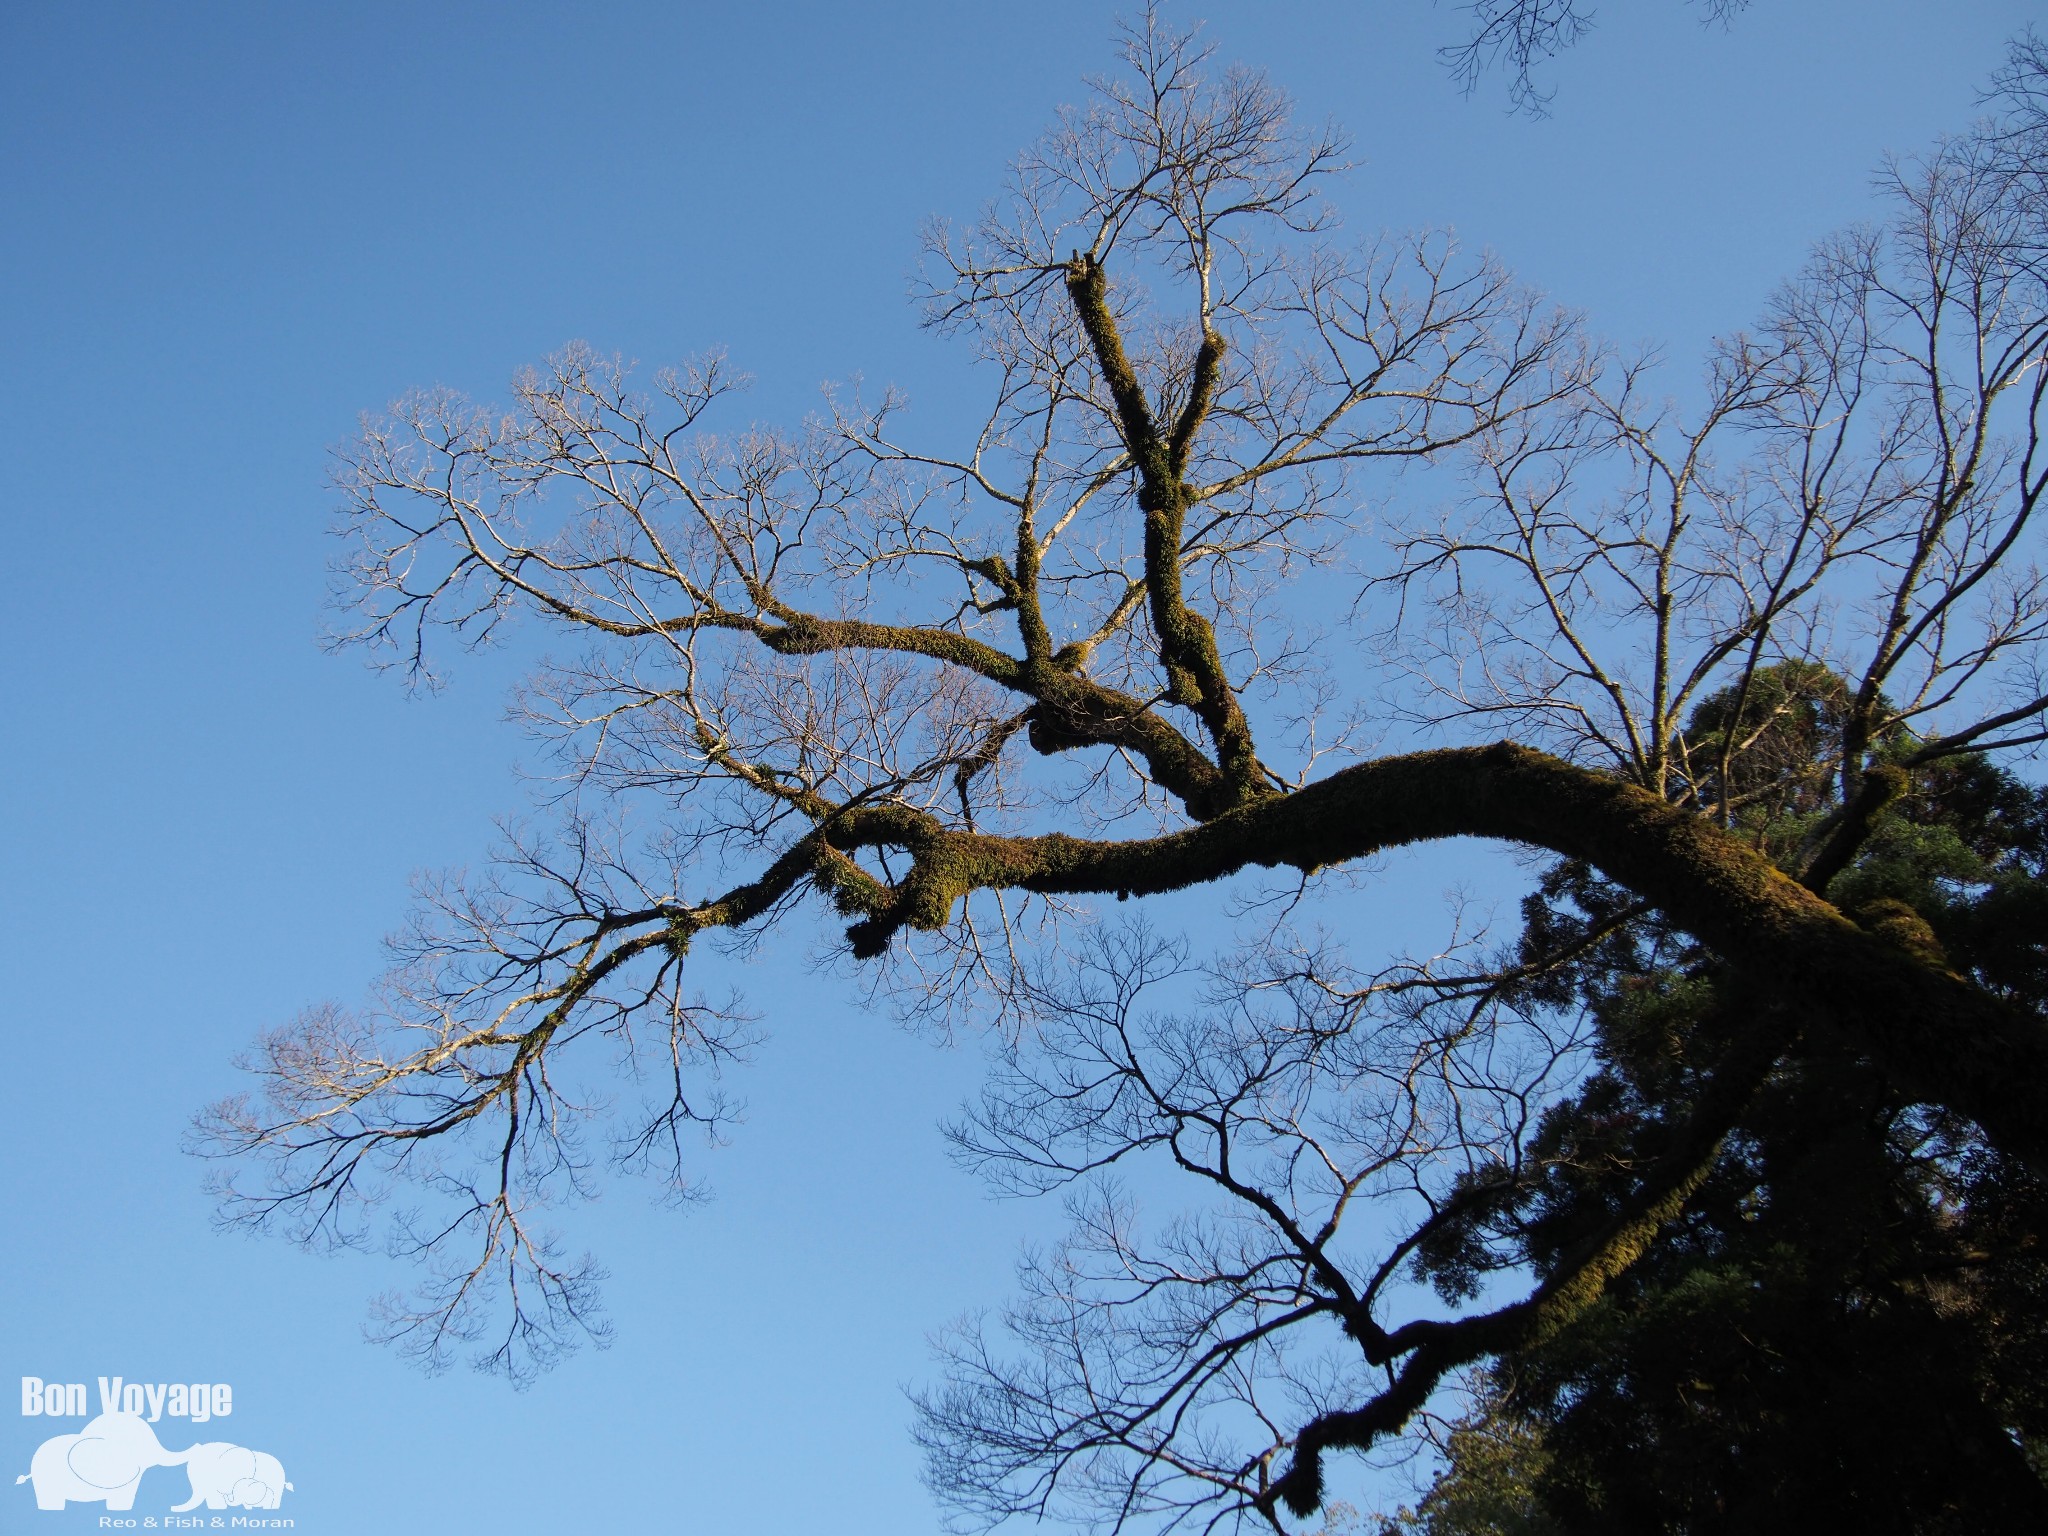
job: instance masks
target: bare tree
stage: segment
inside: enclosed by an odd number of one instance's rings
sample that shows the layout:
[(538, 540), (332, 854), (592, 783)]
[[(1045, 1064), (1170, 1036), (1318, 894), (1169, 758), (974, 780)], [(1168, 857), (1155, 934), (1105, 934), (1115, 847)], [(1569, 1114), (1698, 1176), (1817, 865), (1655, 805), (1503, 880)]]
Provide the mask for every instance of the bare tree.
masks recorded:
[[(589, 1313), (588, 1272), (555, 1256), (535, 1214), (605, 1157), (654, 1165), (687, 1193), (685, 1132), (718, 1126), (717, 1073), (748, 1044), (746, 1014), (692, 990), (694, 945), (788, 941), (797, 908), (822, 900), (846, 922), (844, 946), (916, 1009), (980, 1002), (1024, 1022), (960, 1148), (1002, 1182), (1075, 1192), (1076, 1241), (1032, 1266), (1014, 1324), (1025, 1349), (965, 1335), (925, 1421), (947, 1494), (976, 1515), (1058, 1510), (1105, 1522), (1307, 1515), (1322, 1499), (1325, 1455), (1397, 1436), (1456, 1367), (1521, 1348), (1568, 1322), (1680, 1212), (1758, 1082), (1813, 1041), (1867, 1055), (1924, 1101), (1973, 1119), (2005, 1154), (2048, 1168), (2048, 1027), (1824, 895), (1909, 763), (2042, 741), (2041, 587), (2032, 517), (2047, 484), (2039, 50), (2016, 52), (2002, 117), (1889, 172), (1889, 222), (1830, 242), (1753, 333), (1718, 350), (1696, 411), (1656, 402), (1645, 366), (1613, 359), (1564, 314), (1437, 233), (1347, 242), (1321, 190), (1345, 154), (1335, 132), (1296, 127), (1278, 90), (1148, 19), (1084, 108), (1064, 110), (981, 220), (928, 235), (927, 321), (966, 344), (991, 397), (974, 442), (941, 452), (900, 429), (900, 400), (842, 391), (798, 430), (724, 426), (739, 379), (716, 357), (634, 386), (626, 366), (578, 346), (517, 380), (509, 410), (423, 394), (366, 423), (339, 473), (357, 643), (424, 677), (439, 636), (480, 644), (519, 618), (576, 643), (522, 694), (523, 715), (560, 756), (553, 833), (518, 837), (488, 879), (433, 888), (374, 1007), (310, 1015), (261, 1046), (257, 1092), (213, 1111), (214, 1146), (261, 1170), (225, 1191), (231, 1213), (315, 1240), (359, 1241), (397, 1180), (443, 1197), (398, 1228), (439, 1277), (392, 1327), (431, 1357), (483, 1330), (483, 1359), (516, 1370)], [(1533, 1121), (1583, 1067), (1583, 1030), (1545, 983), (1619, 937), (1711, 954), (1738, 1013), (1692, 1112), (1607, 1221), (1519, 1298), (1445, 1313), (1414, 1293), (1407, 1261), (1490, 1182), (1521, 1177)], [(1271, 923), (1233, 961), (1202, 967), (1143, 931), (1097, 932), (1065, 901), (1177, 891), (1267, 867), (1306, 891), (1376, 851), (1458, 835), (1532, 846), (1598, 869), (1629, 901), (1543, 951), (1504, 954), (1470, 933), (1433, 958), (1360, 969), (1326, 937)], [(1796, 663), (1845, 679), (1826, 805), (1800, 848), (1761, 845), (1741, 811), (1774, 740), (1767, 679)], [(1161, 1156), (1212, 1194), (1206, 1215), (1148, 1237), (1104, 1175)], [(1461, 744), (1369, 757), (1345, 725), (1407, 719)], [(1350, 637), (1310, 633), (1303, 604), (1359, 572)], [(1443, 518), (1395, 516), (1402, 468), (1463, 497)], [(640, 1117), (605, 1117), (601, 1086), (620, 1065), (654, 1086)], [(1719, 733), (1687, 727), (1721, 699)], [(1394, 537), (1367, 541), (1363, 502)]]
[(1821, 890), (1896, 776), (1872, 777), (1874, 744), (1905, 731), (1915, 742), (1894, 769), (1970, 751), (2036, 746), (2043, 738), (2038, 646), (2048, 612), (2027, 541), (2044, 486), (2040, 202), (1993, 131), (1950, 140), (1921, 160), (1888, 165), (1883, 181), (1893, 218), (1831, 239), (1776, 297), (1758, 332), (1724, 341), (1710, 365), (1705, 406), (1693, 422), (1643, 400), (1635, 369), (1588, 389), (1589, 412), (1565, 434), (1550, 423), (1492, 435), (1477, 457), (1476, 487), (1465, 515), (1408, 533), (1391, 583), (1422, 599), (1436, 622), (1405, 631), (1435, 719), (1492, 717), (1578, 761), (1596, 762), (1729, 828), (1740, 806), (1735, 758), (1752, 743), (1723, 732), (1706, 761), (1684, 740), (1683, 725), (1709, 691), (1734, 688), (1738, 714), (1761, 669), (1791, 660), (1827, 662), (1847, 679), (1835, 774), (1845, 808), (1826, 829), (1841, 839), (1803, 872)]
[[(1595, 25), (1598, 10), (1583, 0), (1471, 0), (1458, 8), (1469, 17), (1467, 36), (1438, 50), (1444, 65), (1465, 91), (1472, 92), (1486, 72), (1499, 67), (1508, 73), (1510, 103), (1515, 110), (1542, 116), (1553, 94), (1539, 86), (1535, 74), (1545, 62), (1580, 42)], [(1726, 24), (1749, 4), (1749, 0), (1696, 0), (1708, 24)]]

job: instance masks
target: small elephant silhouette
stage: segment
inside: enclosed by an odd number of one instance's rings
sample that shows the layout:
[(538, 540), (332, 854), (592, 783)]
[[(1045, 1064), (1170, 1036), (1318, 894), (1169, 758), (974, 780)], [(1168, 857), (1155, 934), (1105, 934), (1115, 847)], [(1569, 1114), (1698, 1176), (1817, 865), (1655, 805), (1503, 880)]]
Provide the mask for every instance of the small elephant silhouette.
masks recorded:
[(208, 1508), (278, 1508), (284, 1491), (293, 1489), (276, 1457), (227, 1442), (201, 1442), (182, 1453), (192, 1490), (189, 1500), (173, 1507), (173, 1512), (184, 1513), (204, 1502)]
[(107, 1511), (131, 1510), (142, 1473), (150, 1467), (183, 1464), (191, 1452), (169, 1452), (160, 1445), (152, 1429), (138, 1414), (106, 1412), (88, 1422), (80, 1432), (51, 1437), (33, 1452), (30, 1471), (16, 1478), (16, 1484), (33, 1480), (38, 1509), (63, 1510), (67, 1501), (104, 1502)]

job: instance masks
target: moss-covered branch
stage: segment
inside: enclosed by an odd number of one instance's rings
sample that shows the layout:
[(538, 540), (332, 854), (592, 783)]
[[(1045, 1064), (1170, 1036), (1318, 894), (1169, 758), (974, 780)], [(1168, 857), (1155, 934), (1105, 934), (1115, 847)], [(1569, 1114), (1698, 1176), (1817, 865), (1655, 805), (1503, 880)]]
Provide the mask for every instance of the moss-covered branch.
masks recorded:
[(731, 614), (705, 619), (702, 625), (746, 632), (780, 655), (812, 655), (843, 650), (881, 651), (922, 656), (961, 667), (1033, 701), (1029, 714), (1029, 740), (1036, 751), (1049, 754), (1086, 746), (1114, 746), (1139, 756), (1155, 783), (1180, 800), (1192, 817), (1205, 821), (1241, 802), (1221, 769), (1190, 739), (1139, 699), (1064, 668), (1048, 657), (1020, 659), (984, 642), (946, 628), (798, 615), (782, 623)]
[(1222, 338), (1207, 331), (1196, 362), (1189, 399), (1169, 435), (1162, 435), (1123, 344), (1110, 304), (1105, 270), (1089, 255), (1074, 256), (1065, 283), (1115, 405), (1126, 447), (1140, 474), (1139, 504), (1144, 516), (1144, 555), (1149, 604), (1170, 700), (1195, 712), (1210, 737), (1232, 803), (1245, 803), (1269, 792), (1261, 777), (1248, 721), (1227, 678), (1211, 624), (1185, 602), (1181, 563), (1186, 514), (1195, 494), (1184, 478), (1185, 467), (1214, 390), (1223, 351)]
[(1700, 819), (1632, 785), (1512, 744), (1411, 754), (1347, 769), (1299, 792), (1256, 802), (1179, 833), (1125, 842), (1096, 842), (1059, 835), (1006, 839), (854, 814), (824, 833), (834, 846), (896, 845), (913, 853), (913, 873), (849, 933), (858, 953), (877, 953), (901, 927), (936, 927), (973, 890), (1006, 888), (1052, 893), (1154, 894), (1210, 882), (1253, 866), (1313, 869), (1390, 848), (1461, 835), (1526, 843), (1585, 861), (1646, 899), (1720, 955), (1740, 976), (1770, 988), (1791, 1008), (1880, 1062), (1916, 1095), (1975, 1119), (2002, 1149), (2048, 1171), (2048, 1102), (2037, 1090), (2048, 1078), (2048, 1026), (1931, 961), (1862, 928), (1760, 856)]

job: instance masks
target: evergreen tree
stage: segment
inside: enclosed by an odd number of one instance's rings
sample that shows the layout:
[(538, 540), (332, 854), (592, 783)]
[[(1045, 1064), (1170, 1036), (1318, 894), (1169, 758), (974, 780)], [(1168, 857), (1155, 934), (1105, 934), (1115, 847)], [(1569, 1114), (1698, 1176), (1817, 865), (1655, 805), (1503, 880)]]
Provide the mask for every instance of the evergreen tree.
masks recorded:
[[(1415, 1515), (1427, 1533), (1557, 1530), (1756, 1531), (1846, 1524), (1863, 1531), (2039, 1530), (2048, 1499), (2035, 1472), (2048, 1431), (2048, 1270), (2040, 1244), (2048, 1192), (1958, 1116), (1918, 1106), (1864, 1052), (1829, 1038), (1773, 1069), (1682, 1217), (1573, 1324), (1485, 1376), (1476, 1412), (1448, 1441), (1449, 1467)], [(1524, 1262), (1548, 1273), (1584, 1232), (1603, 1223), (1699, 1096), (1694, 1062), (1719, 1060), (1759, 1001), (1706, 955), (1647, 918), (1620, 931), (1544, 984), (1550, 1005), (1587, 1008), (1597, 1023), (1599, 1064), (1573, 1098), (1552, 1110), (1536, 1142), (1538, 1176), (1498, 1190), (1428, 1244), (1421, 1265), (1448, 1298), (1476, 1295), (1488, 1271)], [(1916, 769), (1827, 894), (1866, 926), (2032, 1010), (2048, 1004), (2048, 794), (1977, 756)], [(1733, 731), (1762, 738), (1723, 798), (1756, 845), (1793, 861), (1840, 806), (1825, 769), (1836, 749), (1842, 681), (1814, 667), (1776, 668), (1739, 711), (1725, 694), (1701, 705), (1687, 737), (1699, 762)], [(1525, 953), (1553, 953), (1626, 908), (1626, 894), (1570, 861), (1555, 864), (1525, 908)]]

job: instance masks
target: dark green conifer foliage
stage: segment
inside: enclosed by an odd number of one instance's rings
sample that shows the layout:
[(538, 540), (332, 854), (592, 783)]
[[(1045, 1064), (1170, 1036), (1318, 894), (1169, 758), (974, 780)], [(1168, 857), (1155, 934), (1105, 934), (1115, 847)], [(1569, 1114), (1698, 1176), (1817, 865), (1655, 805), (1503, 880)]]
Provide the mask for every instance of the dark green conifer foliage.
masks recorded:
[[(1965, 1532), (2044, 1529), (2048, 1496), (2038, 1475), (2048, 1422), (2048, 1191), (1956, 1117), (1913, 1105), (1871, 1060), (1829, 1041), (1774, 1070), (1680, 1220), (1574, 1324), (1486, 1376), (1474, 1417), (1447, 1442), (1451, 1466), (1413, 1517), (1429, 1535), (1537, 1530)], [(1543, 983), (1553, 1006), (1586, 1006), (1599, 1023), (1599, 1066), (1544, 1125), (1537, 1147), (1542, 1174), (1433, 1237), (1421, 1265), (1447, 1299), (1476, 1295), (1489, 1271), (1525, 1261), (1543, 1273), (1580, 1234), (1606, 1220), (1699, 1090), (1694, 1063), (1716, 1060), (1754, 1005), (1709, 958), (1643, 919)], [(1959, 757), (1917, 769), (1826, 894), (1869, 926), (2030, 1008), (2048, 1001), (2048, 793), (1977, 757)], [(1742, 758), (1745, 781), (1727, 786), (1755, 842), (1789, 860), (1837, 803), (1827, 772), (1840, 722), (1841, 681), (1814, 667), (1782, 667), (1766, 678), (1743, 722), (1723, 696), (1701, 705), (1688, 736), (1699, 761), (1734, 727), (1776, 737)], [(1525, 948), (1543, 954), (1626, 907), (1628, 897), (1577, 863), (1557, 863), (1525, 907)]]

